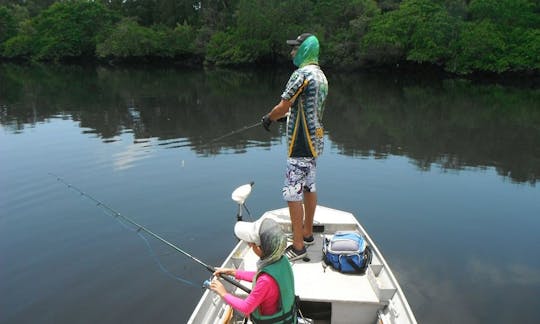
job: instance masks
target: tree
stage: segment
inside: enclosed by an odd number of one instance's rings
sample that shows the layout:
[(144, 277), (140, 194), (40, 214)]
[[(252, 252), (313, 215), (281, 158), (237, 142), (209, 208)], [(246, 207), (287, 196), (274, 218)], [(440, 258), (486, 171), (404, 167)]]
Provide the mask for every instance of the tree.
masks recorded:
[(82, 58), (149, 59), (153, 58), (200, 62), (204, 60), (209, 63), (221, 65), (275, 64), (289, 60), (290, 49), (283, 40), (294, 37), (303, 32), (315, 33), (321, 42), (321, 65), (351, 69), (361, 68), (371, 64), (392, 66), (403, 61), (441, 66), (454, 73), (522, 71), (538, 71), (540, 64), (540, 2), (536, 0), (277, 0), (64, 0), (0, 0), (0, 21), (0, 55), (5, 58), (24, 58), (55, 61)]
[(95, 56), (96, 39), (97, 35), (113, 22), (115, 18), (114, 14), (107, 9), (100, 3), (92, 1), (76, 0), (67, 2), (58, 2), (54, 4), (33, 19), (31, 23), (32, 28), (27, 30), (27, 33), (20, 34), (21, 42), (25, 39), (30, 39), (32, 43), (32, 57), (39, 60), (51, 60), (56, 61), (68, 58), (79, 58), (84, 57), (91, 58)]
[(157, 36), (155, 32), (150, 28), (139, 25), (133, 18), (123, 18), (108, 35), (108, 37), (102, 42), (97, 45), (97, 55), (102, 58), (113, 57), (119, 58), (140, 57), (150, 56), (155, 53), (158, 45)]
[(401, 60), (407, 60), (419, 63), (427, 62), (441, 64), (450, 56), (450, 46), (458, 37), (459, 21), (449, 15), (445, 7), (441, 4), (428, 0), (406, 0), (401, 5), (399, 9), (376, 17), (373, 21), (367, 34), (362, 41), (362, 53), (364, 58), (376, 62), (395, 62)]
[(28, 17), (28, 11), (23, 7), (14, 5), (10, 8), (10, 12), (17, 22), (16, 23), (16, 31), (12, 34), (4, 39), (4, 44), (0, 43), (0, 52), (1, 56), (8, 58), (30, 59), (35, 50), (35, 45), (34, 40), (35, 30), (32, 25), (32, 21)]
[(469, 22), (464, 24), (461, 32), (461, 36), (456, 48), (456, 56), (449, 64), (449, 68), (452, 72), (465, 73), (481, 70), (492, 72), (502, 72), (508, 68), (508, 63), (505, 59), (503, 54), (506, 50), (506, 45), (503, 38), (503, 35), (499, 32), (494, 24), (488, 21), (483, 21), (479, 23)]
[(528, 28), (540, 28), (540, 17), (539, 13), (540, 9), (540, 4), (538, 1), (526, 0), (472, 0), (469, 5), (469, 11), (472, 21), (480, 21), (487, 20), (503, 28), (513, 28), (517, 27)]
[(311, 4), (309, 0), (286, 1), (272, 0), (241, 0), (238, 5), (235, 26), (231, 27), (225, 31), (215, 33), (208, 44), (206, 60), (218, 64), (244, 64), (274, 61), (287, 55), (288, 50), (284, 41), (284, 37), (295, 37), (303, 31), (314, 31), (312, 27), (307, 27), (312, 20), (310, 14)]
[(314, 20), (319, 23), (323, 32), (320, 36), (322, 40), (322, 53), (321, 58), (324, 64), (352, 68), (360, 67), (361, 62), (359, 55), (361, 40), (367, 32), (369, 25), (374, 17), (380, 14), (380, 12), (375, 1), (371, 0), (353, 0), (336, 2), (336, 1), (327, 0), (325, 1), (318, 1), (314, 10)]
[(139, 24), (132, 18), (124, 18), (109, 32), (107, 37), (97, 45), (97, 55), (101, 58), (113, 58), (118, 59), (156, 57), (163, 58), (184, 57), (190, 55), (194, 55), (193, 42), (194, 44), (195, 34), (192, 27), (187, 24), (178, 25), (173, 29), (158, 25), (151, 27), (146, 27)]
[(17, 23), (14, 16), (11, 11), (5, 6), (0, 6), (0, 44), (6, 40), (12, 37), (16, 34), (17, 30)]
[(529, 0), (472, 0), (469, 6), (470, 21), (465, 23), (461, 31), (461, 36), (454, 50), (455, 55), (449, 63), (448, 68), (451, 72), (466, 73), (477, 71), (485, 71), (498, 73), (508, 71), (521, 71), (538, 70), (540, 66), (540, 19), (538, 12), (540, 8), (539, 4)]

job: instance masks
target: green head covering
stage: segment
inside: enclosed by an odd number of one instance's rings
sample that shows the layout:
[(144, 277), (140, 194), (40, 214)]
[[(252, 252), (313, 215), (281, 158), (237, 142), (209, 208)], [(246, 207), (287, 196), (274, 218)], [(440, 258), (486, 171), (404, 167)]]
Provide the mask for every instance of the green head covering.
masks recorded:
[(263, 252), (263, 254), (257, 264), (258, 269), (262, 269), (265, 265), (271, 264), (279, 260), (283, 254), (287, 245), (286, 237), (282, 230), (280, 225), (272, 219), (264, 219), (261, 224), (259, 231), (260, 242), (260, 246)]
[(316, 36), (312, 35), (303, 41), (300, 45), (294, 58), (293, 59), (293, 63), (298, 67), (302, 67), (309, 64), (318, 64), (319, 54), (319, 42)]
[(274, 220), (269, 218), (265, 218), (252, 222), (246, 222), (240, 221), (235, 224), (234, 232), (237, 237), (242, 240), (251, 243), (253, 243), (261, 247), (262, 253), (261, 257), (257, 264), (258, 269), (260, 269), (279, 260), (285, 251), (287, 245), (287, 241), (285, 235), (282, 230), (280, 225)]

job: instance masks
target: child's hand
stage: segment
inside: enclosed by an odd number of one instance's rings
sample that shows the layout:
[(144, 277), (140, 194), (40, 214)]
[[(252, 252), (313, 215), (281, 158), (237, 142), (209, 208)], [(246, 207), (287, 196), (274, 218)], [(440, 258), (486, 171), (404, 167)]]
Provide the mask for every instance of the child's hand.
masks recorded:
[(225, 288), (221, 282), (216, 278), (214, 278), (211, 283), (210, 285), (210, 289), (215, 292), (221, 297), (223, 298), (223, 297), (227, 292)]

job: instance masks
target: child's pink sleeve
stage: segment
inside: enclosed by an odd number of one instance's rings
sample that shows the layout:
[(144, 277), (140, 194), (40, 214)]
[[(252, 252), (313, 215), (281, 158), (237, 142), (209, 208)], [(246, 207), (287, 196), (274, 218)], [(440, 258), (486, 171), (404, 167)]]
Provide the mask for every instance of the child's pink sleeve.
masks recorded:
[(235, 278), (239, 280), (242, 280), (252, 282), (256, 272), (254, 271), (236, 270), (236, 273)]
[[(263, 274), (258, 277), (256, 284), (251, 293), (244, 299), (241, 298), (228, 293), (222, 298), (235, 309), (248, 316), (265, 301), (272, 300), (276, 301), (272, 306), (261, 309), (261, 314), (266, 315), (275, 313), (277, 310), (277, 300), (279, 297), (279, 288), (274, 280), (266, 274)], [(238, 270), (236, 278), (240, 279)], [(246, 274), (244, 278), (248, 278), (250, 274)]]

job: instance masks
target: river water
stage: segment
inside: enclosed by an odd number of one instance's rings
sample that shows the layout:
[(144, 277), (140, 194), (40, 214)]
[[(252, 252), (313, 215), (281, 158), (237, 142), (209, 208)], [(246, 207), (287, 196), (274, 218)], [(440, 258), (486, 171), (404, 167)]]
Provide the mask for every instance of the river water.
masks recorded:
[[(0, 69), (0, 323), (185, 323), (202, 294), (201, 283), (210, 276), (202, 266), (147, 237), (142, 238), (129, 226), (61, 182), (57, 177), (155, 232), (209, 264), (219, 265), (236, 243), (232, 233), (237, 208), (229, 195), (237, 186), (254, 181), (256, 186), (246, 205), (255, 218), (267, 210), (285, 207), (281, 195), (286, 149), (282, 126), (274, 124), (270, 133), (259, 127), (242, 130), (255, 123), (277, 102), (290, 71), (181, 70), (164, 68), (130, 68), (22, 66), (3, 64)], [(325, 115), (325, 151), (318, 163), (319, 204), (352, 212), (370, 233), (394, 271), (420, 323), (536, 323), (540, 301), (540, 187), (540, 86), (530, 82), (480, 82), (436, 76), (381, 73), (345, 74), (329, 71), (330, 92)]]

